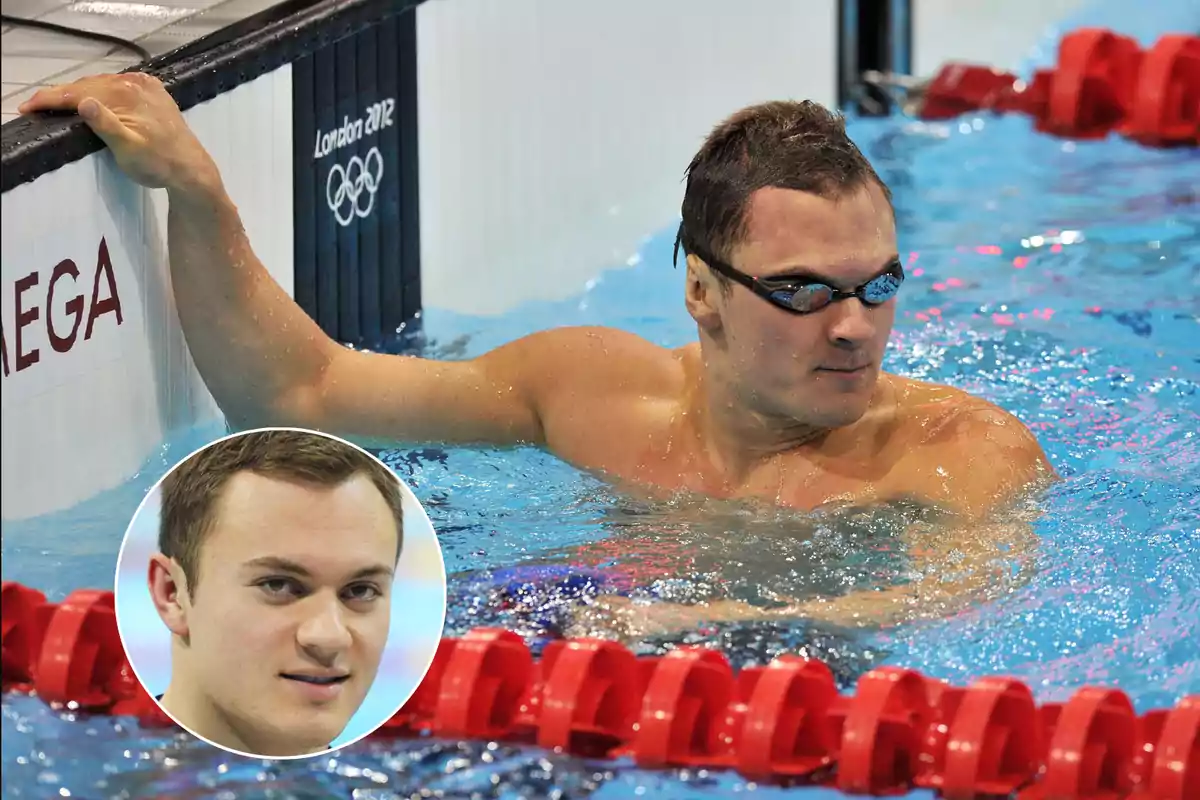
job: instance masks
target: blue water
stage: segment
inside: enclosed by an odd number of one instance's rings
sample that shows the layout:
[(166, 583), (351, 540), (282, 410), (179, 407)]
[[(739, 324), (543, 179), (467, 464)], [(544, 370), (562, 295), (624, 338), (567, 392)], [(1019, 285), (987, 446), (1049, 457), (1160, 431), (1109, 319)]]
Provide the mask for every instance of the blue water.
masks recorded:
[[(949, 621), (855, 634), (802, 623), (776, 628), (728, 627), (693, 639), (718, 643), (739, 666), (801, 647), (833, 662), (844, 685), (877, 663), (905, 665), (959, 684), (997, 672), (1026, 680), (1041, 702), (1066, 699), (1080, 685), (1102, 683), (1128, 691), (1140, 712), (1200, 690), (1200, 197), (1200, 156), (1194, 151), (1150, 151), (1119, 141), (1072, 143), (1034, 135), (1023, 119), (931, 126), (897, 121), (853, 123), (852, 133), (894, 190), (910, 279), (903, 290), (886, 369), (967, 389), (1011, 410), (1034, 430), (1064, 480), (1042, 497), (1034, 578), (1000, 598)], [(419, 448), (381, 453), (414, 487), (439, 532), (452, 580), (449, 632), (499, 620), (537, 641), (573, 598), (543, 587), (531, 614), (513, 616), (466, 596), (493, 583), (485, 569), (533, 561), (553, 564), (566, 551), (618, 540), (629, 562), (655, 556), (711, 550), (711, 563), (654, 586), (663, 597), (704, 597), (716, 583), (742, 591), (784, 583), (791, 589), (886, 581), (895, 566), (861, 557), (896, 530), (897, 517), (882, 512), (826, 522), (790, 512), (754, 515), (733, 504), (637, 503), (535, 449), (502, 451)], [(325, 760), (280, 764), (234, 760), (216, 750), (112, 720), (63, 718), (27, 697), (3, 700), (3, 762), (7, 797), (310, 797), (712, 797), (755, 790), (755, 796), (837, 796), (824, 791), (757, 788), (732, 774), (690, 771), (644, 772), (624, 763), (597, 763), (516, 747), (438, 742), (364, 742)], [(466, 358), (533, 330), (564, 324), (604, 324), (630, 329), (666, 347), (691, 342), (695, 331), (682, 306), (682, 274), (670, 267), (671, 226), (664, 226), (630, 266), (614, 268), (566, 301), (528, 305), (497, 321), (427, 310), (421, 336), (395, 344), (433, 357)], [(189, 431), (154, 458), (136, 480), (78, 509), (4, 530), (3, 574), (58, 597), (78, 586), (109, 586), (121, 533), (141, 494), (173, 461), (219, 431)], [(643, 652), (672, 645), (650, 641)]]

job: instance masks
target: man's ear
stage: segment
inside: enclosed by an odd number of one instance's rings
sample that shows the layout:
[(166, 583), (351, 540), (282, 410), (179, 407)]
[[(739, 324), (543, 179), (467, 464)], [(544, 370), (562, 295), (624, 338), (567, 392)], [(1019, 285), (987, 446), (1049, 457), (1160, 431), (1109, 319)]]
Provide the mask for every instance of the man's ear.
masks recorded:
[(720, 311), (722, 296), (722, 289), (715, 275), (703, 261), (693, 254), (689, 254), (686, 259), (686, 270), (685, 301), (688, 312), (701, 328), (711, 334), (716, 334), (722, 326)]
[(156, 553), (151, 557), (148, 567), (148, 581), (151, 598), (160, 617), (166, 626), (173, 634), (187, 640), (189, 633), (187, 617), (190, 606), (187, 583), (183, 571), (177, 562), (160, 553)]

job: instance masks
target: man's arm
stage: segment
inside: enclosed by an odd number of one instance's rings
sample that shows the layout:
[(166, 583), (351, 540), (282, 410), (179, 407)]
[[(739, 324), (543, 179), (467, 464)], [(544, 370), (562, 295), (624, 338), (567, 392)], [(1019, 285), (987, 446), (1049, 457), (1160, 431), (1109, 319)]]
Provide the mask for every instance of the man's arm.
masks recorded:
[(1036, 548), (1036, 537), (1027, 522), (1013, 521), (957, 526), (936, 531), (906, 531), (913, 570), (921, 576), (907, 584), (889, 586), (876, 590), (860, 590), (846, 595), (804, 602), (786, 610), (786, 614), (820, 620), (844, 626), (884, 626), (927, 619), (946, 618), (962, 611), (971, 605), (988, 601), (1011, 589), (1028, 575), (1028, 567)]
[[(572, 376), (590, 380), (581, 367), (590, 338), (556, 332), (528, 336), (471, 361), (445, 362), (349, 350), (331, 339), (276, 283), (255, 254), (213, 159), (188, 127), (175, 102), (156, 78), (137, 73), (95, 76), (39, 91), (19, 109), (24, 113), (49, 110), (76, 111), (107, 145), (124, 174), (144, 186), (168, 190), (168, 239), (171, 275), (181, 327), (199, 372), (227, 417), (238, 426), (291, 425), (320, 429), (370, 443), (429, 441), (451, 444), (542, 444), (545, 436), (540, 402), (557, 409), (564, 384), (573, 388)], [(561, 369), (549, 383), (539, 376)]]
[(320, 429), (369, 442), (432, 440), (449, 443), (541, 443), (542, 433), (534, 402), (524, 382), (522, 369), (540, 342), (523, 340), (471, 361), (440, 362), (412, 357), (369, 353), (348, 349), (331, 339), (276, 283), (254, 253), (235, 207), (217, 178), (210, 179), (169, 187), (168, 238), (172, 279), (181, 326), (198, 370), (226, 415), (237, 425), (292, 425)]

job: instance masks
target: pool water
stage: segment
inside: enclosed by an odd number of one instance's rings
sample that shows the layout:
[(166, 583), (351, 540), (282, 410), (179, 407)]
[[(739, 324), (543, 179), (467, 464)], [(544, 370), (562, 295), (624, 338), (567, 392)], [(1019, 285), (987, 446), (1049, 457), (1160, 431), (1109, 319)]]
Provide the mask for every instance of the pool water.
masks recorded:
[[(1032, 575), (990, 602), (943, 621), (856, 633), (818, 624), (726, 625), (685, 639), (721, 646), (736, 664), (759, 663), (783, 651), (805, 651), (829, 661), (844, 686), (877, 664), (904, 665), (958, 684), (989, 674), (1013, 675), (1031, 685), (1039, 702), (1067, 699), (1081, 685), (1104, 684), (1127, 691), (1140, 712), (1200, 691), (1200, 188), (1200, 155), (1195, 151), (1151, 151), (1121, 141), (1067, 142), (1033, 134), (1023, 118), (927, 125), (904, 121), (854, 121), (851, 132), (894, 190), (908, 279), (885, 367), (906, 376), (958, 386), (1004, 406), (1033, 429), (1063, 479), (1041, 497)], [(380, 453), (411, 484), (439, 531), (452, 581), (448, 633), (500, 622), (540, 642), (580, 601), (549, 583), (524, 586), (524, 608), (501, 610), (496, 601), (513, 565), (553, 565), (582, 560), (617, 573), (636, 564), (657, 596), (684, 602), (725, 592), (760, 599), (776, 591), (819, 593), (892, 581), (906, 572), (892, 537), (920, 508), (851, 509), (819, 516), (686, 499), (653, 502), (625, 497), (536, 449), (473, 450), (426, 447)], [(754, 791), (755, 796), (837, 797), (828, 791), (759, 788), (732, 774), (701, 771), (645, 772), (622, 762), (601, 763), (490, 743), (367, 741), (327, 758), (304, 763), (245, 762), (181, 737), (143, 731), (125, 721), (62, 717), (29, 698), (3, 698), (3, 761), (7, 796), (244, 798), (557, 797), (710, 797)], [(695, 331), (682, 306), (682, 272), (671, 268), (672, 225), (643, 243), (629, 263), (605, 272), (569, 300), (529, 305), (499, 319), (475, 319), (427, 309), (421, 334), (394, 345), (438, 358), (467, 358), (536, 329), (565, 324), (605, 324), (629, 329), (667, 347), (692, 341)], [(220, 430), (181, 434), (129, 484), (68, 513), (5, 527), (3, 574), (60, 598), (73, 588), (108, 586), (124, 525), (146, 488), (175, 460)], [(677, 641), (641, 641), (642, 653), (670, 647)]]

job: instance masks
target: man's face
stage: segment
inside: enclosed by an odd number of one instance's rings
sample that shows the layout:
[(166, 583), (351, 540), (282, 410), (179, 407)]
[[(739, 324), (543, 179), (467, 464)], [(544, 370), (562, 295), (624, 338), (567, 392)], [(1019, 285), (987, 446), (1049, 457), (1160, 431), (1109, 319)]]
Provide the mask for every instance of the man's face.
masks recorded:
[[(870, 308), (856, 298), (838, 301), (805, 316), (787, 312), (735, 283), (724, 298), (721, 319), (729, 368), (736, 390), (754, 410), (823, 427), (837, 427), (853, 423), (865, 413), (875, 388), (895, 312), (895, 299)], [(853, 290), (884, 270), (898, 256), (893, 212), (881, 190), (873, 184), (834, 200), (792, 190), (761, 189), (751, 197), (746, 240), (735, 250), (730, 263), (741, 271), (760, 278), (787, 276), (798, 273), (819, 276), (836, 289)]]
[(262, 755), (292, 755), (324, 749), (340, 734), (373, 683), (388, 635), (392, 583), (398, 543), (395, 517), (369, 478), (359, 475), (335, 487), (304, 485), (242, 472), (227, 482), (216, 504), (214, 524), (202, 544), (197, 584), (185, 611), (189, 644), (177, 658), (187, 659), (181, 689), (209, 706), (209, 716), (236, 732), (248, 751)]

